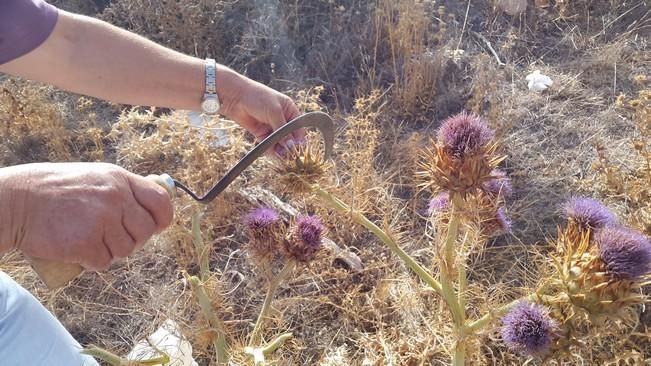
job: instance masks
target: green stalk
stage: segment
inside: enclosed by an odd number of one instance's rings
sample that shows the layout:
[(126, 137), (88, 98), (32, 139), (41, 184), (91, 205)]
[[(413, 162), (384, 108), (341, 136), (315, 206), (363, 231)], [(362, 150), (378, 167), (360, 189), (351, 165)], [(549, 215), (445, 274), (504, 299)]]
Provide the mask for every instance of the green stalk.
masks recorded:
[(263, 355), (268, 356), (279, 348), (288, 340), (292, 337), (293, 337), (293, 333), (289, 332), (288, 333), (284, 333), (280, 335), (266, 346), (263, 349)]
[(253, 330), (251, 334), (248, 346), (253, 347), (261, 342), (261, 334), (264, 322), (265, 319), (271, 306), (272, 301), (278, 288), (284, 279), (292, 272), (296, 265), (296, 261), (289, 260), (279, 274), (270, 282), (268, 290), (264, 300), (263, 305)]
[(448, 226), (447, 238), (444, 244), (443, 252), (444, 262), (440, 272), (443, 296), (449, 307), (452, 314), (455, 326), (458, 329), (464, 325), (464, 312), (460, 305), (457, 294), (454, 288), (454, 284), (452, 278), (452, 269), (454, 265), (454, 260), (455, 246), (458, 234), (458, 230), (460, 218), (456, 213), (456, 206), (452, 212)]
[(316, 184), (312, 186), (313, 191), (326, 203), (340, 213), (345, 215), (349, 214), (355, 222), (363, 226), (374, 234), (379, 239), (393, 252), (402, 259), (404, 263), (424, 281), (438, 293), (443, 296), (443, 290), (441, 284), (432, 276), (418, 263), (397, 244), (394, 240), (375, 224), (368, 219), (362, 214), (355, 211), (349, 206), (342, 201)]
[(466, 331), (469, 333), (473, 333), (485, 327), (491, 323), (495, 319), (504, 315), (514, 306), (520, 301), (524, 299), (531, 299), (534, 295), (521, 299), (517, 299), (500, 307), (493, 311), (490, 311), (486, 314), (480, 318), (470, 323), (466, 327)]
[(199, 264), (200, 272), (200, 277), (202, 281), (206, 280), (210, 277), (209, 260), (209, 253), (208, 248), (205, 244), (201, 234), (200, 225), (200, 212), (197, 210), (195, 210), (192, 215), (192, 240), (196, 251)]
[(113, 366), (145, 366), (167, 364), (170, 362), (170, 356), (159, 350), (157, 351), (162, 352), (160, 356), (145, 360), (126, 360), (111, 352), (98, 347), (92, 346), (93, 347), (86, 348), (81, 351), (82, 354), (88, 355), (106, 362)]
[(93, 347), (86, 348), (81, 351), (82, 354), (89, 355), (100, 360), (104, 361), (113, 366), (120, 366), (124, 365), (128, 361), (124, 360), (119, 356), (111, 352), (98, 347), (92, 346)]
[(191, 287), (193, 293), (197, 296), (200, 307), (204, 316), (207, 320), (211, 328), (217, 335), (213, 338), (213, 346), (215, 350), (217, 362), (218, 365), (226, 365), (229, 359), (229, 355), (227, 350), (224, 326), (220, 318), (214, 313), (210, 299), (200, 279), (195, 276), (187, 276), (186, 278)]
[(465, 364), (466, 344), (465, 340), (460, 340), (456, 343), (452, 360), (452, 366), (464, 366)]

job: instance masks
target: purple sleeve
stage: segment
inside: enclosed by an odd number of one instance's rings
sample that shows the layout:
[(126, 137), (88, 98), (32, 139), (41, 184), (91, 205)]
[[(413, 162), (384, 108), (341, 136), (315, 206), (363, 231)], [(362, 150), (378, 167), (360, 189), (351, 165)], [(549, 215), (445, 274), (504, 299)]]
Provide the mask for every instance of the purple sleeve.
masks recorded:
[(51, 33), (57, 21), (58, 13), (56, 8), (42, 0), (0, 0), (0, 64), (10, 61), (28, 53), (43, 43)]

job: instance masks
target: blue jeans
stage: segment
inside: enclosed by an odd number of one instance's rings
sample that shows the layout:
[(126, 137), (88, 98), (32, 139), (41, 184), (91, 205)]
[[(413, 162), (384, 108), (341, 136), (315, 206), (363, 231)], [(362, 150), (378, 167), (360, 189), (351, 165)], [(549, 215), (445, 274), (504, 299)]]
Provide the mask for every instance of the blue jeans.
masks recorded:
[(4, 273), (0, 271), (0, 364), (4, 366), (99, 366), (97, 362), (91, 357), (80, 354), (81, 347), (66, 330), (62, 325), (38, 300)]

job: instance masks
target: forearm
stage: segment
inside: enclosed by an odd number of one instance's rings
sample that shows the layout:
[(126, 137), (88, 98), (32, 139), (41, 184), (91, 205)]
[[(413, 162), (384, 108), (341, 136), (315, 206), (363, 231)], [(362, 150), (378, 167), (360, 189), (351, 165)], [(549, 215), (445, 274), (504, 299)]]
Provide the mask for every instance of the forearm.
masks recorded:
[[(38, 48), (20, 58), (0, 66), (0, 71), (52, 84), (62, 89), (119, 103), (195, 110), (199, 110), (205, 83), (205, 68), (203, 60), (185, 55), (160, 46), (144, 38), (95, 19), (60, 11), (58, 22), (49, 38)], [(235, 93), (242, 76), (222, 66), (217, 71), (218, 93), (226, 105), (231, 98), (229, 93)]]
[(22, 178), (18, 172), (21, 166), (8, 167), (0, 168), (0, 255), (15, 247), (18, 238), (15, 236), (20, 235), (20, 230), (13, 229), (21, 226), (18, 218), (22, 214), (16, 210), (22, 210), (20, 203), (24, 198), (24, 194), (16, 187), (25, 186), (26, 182), (20, 183)]

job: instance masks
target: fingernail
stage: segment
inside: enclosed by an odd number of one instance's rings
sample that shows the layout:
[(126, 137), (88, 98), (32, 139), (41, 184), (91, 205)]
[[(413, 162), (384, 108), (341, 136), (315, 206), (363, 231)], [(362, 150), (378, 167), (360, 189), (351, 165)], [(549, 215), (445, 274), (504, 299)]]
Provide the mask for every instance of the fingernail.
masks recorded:
[(285, 143), (287, 147), (289, 150), (293, 150), (295, 146), (295, 143), (293, 139), (288, 139)]
[(306, 139), (302, 137), (296, 140), (296, 143), (299, 145), (306, 145), (307, 143)]
[(277, 144), (277, 145), (274, 146), (274, 150), (278, 156), (282, 157), (283, 159), (286, 155), (286, 149), (282, 146)]

